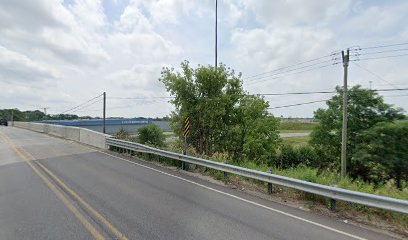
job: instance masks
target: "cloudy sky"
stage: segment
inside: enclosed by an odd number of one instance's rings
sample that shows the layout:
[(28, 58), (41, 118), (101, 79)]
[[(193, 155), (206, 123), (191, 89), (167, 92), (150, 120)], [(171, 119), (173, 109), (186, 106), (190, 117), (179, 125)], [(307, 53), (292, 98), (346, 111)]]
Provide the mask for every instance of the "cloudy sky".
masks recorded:
[[(0, 108), (18, 108), (24, 110), (32, 110), (47, 107), (50, 114), (61, 113), (107, 91), (107, 116), (165, 116), (173, 109), (164, 97), (169, 95), (158, 80), (162, 66), (178, 67), (181, 61), (188, 60), (195, 66), (214, 64), (214, 44), (215, 0), (14, 0), (0, 0)], [(243, 74), (244, 86), (249, 93), (273, 93), (333, 90), (334, 86), (342, 84), (342, 67), (339, 61), (338, 51), (351, 47), (351, 60), (349, 74), (349, 85), (359, 84), (377, 89), (392, 88), (408, 88), (408, 55), (408, 24), (408, 2), (404, 0), (364, 1), (336, 0), (219, 0), (219, 61)], [(331, 95), (315, 94), (311, 95), (267, 96), (271, 107), (328, 99)], [(279, 116), (310, 117), (316, 108), (323, 107), (324, 102), (294, 107), (272, 109), (271, 113)], [(408, 109), (408, 91), (382, 92), (387, 102)], [(98, 98), (69, 113), (84, 115), (100, 116), (102, 104)]]

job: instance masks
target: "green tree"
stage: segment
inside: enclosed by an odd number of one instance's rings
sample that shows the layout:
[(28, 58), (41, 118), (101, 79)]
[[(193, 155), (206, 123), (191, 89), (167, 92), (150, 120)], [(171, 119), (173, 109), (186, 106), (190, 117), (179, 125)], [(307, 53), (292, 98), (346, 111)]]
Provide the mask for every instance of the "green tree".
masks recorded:
[(156, 125), (147, 125), (149, 126), (145, 126), (138, 129), (138, 139), (139, 143), (151, 145), (155, 147), (161, 147), (165, 145), (164, 140), (165, 142), (165, 137), (162, 130)]
[(200, 66), (196, 69), (190, 68), (189, 63), (186, 61), (181, 64), (181, 72), (175, 72), (174, 69), (164, 68), (160, 80), (175, 98), (171, 102), (176, 108), (171, 117), (171, 126), (176, 134), (182, 137), (182, 131), (185, 117), (189, 116), (191, 124), (188, 143), (195, 148), (197, 152), (210, 155), (214, 152), (227, 152), (236, 160), (245, 158), (245, 157), (261, 161), (272, 155), (279, 139), (277, 130), (279, 125), (279, 121), (267, 113), (268, 103), (258, 96), (250, 96), (245, 93), (242, 86), (241, 74), (237, 74), (232, 70), (221, 64), (217, 69), (211, 66), (206, 67)]
[(387, 173), (388, 177), (395, 179), (397, 188), (401, 188), (401, 180), (403, 179), (408, 180), (408, 121), (403, 122), (389, 123), (379, 123), (374, 127), (365, 131), (362, 136), (364, 142), (357, 146), (356, 151), (352, 160), (358, 162), (363, 169), (369, 172), (373, 171), (373, 166), (377, 165), (374, 171), (381, 167)]
[[(348, 95), (348, 123), (347, 160), (350, 164), (351, 157), (356, 150), (356, 145), (363, 142), (362, 134), (365, 130), (369, 129), (380, 122), (390, 122), (405, 118), (400, 109), (397, 109), (388, 104), (384, 103), (384, 99), (374, 91), (368, 89), (364, 89), (358, 85), (350, 89)], [(336, 87), (337, 94), (327, 101), (328, 109), (319, 109), (314, 113), (314, 117), (320, 123), (312, 130), (310, 142), (314, 147), (321, 158), (319, 164), (320, 167), (331, 167), (337, 170), (340, 164), (341, 144), (342, 114), (343, 91), (341, 87)], [(348, 164), (348, 168), (351, 172), (352, 176), (358, 177), (358, 173), (354, 171), (354, 167)]]
[(11, 120), (11, 116), (13, 111), (13, 117), (14, 121), (40, 121), (44, 119), (45, 118), (45, 114), (42, 112), (38, 110), (32, 111), (25, 111), (23, 112), (17, 109), (4, 109), (0, 110), (0, 118), (4, 118), (10, 120)]

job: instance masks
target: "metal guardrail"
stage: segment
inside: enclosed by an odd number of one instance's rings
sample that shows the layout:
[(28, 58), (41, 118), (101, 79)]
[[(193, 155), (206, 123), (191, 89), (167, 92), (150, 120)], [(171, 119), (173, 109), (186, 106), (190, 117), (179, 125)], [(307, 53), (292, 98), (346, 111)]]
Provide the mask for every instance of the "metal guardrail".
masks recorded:
[(212, 161), (176, 153), (158, 149), (137, 143), (120, 140), (110, 137), (106, 139), (106, 145), (134, 151), (153, 154), (173, 159), (206, 167), (217, 170), (274, 184), (314, 194), (336, 200), (344, 201), (382, 209), (389, 210), (401, 213), (408, 214), (408, 201), (353, 191), (309, 182), (268, 173), (253, 170), (232, 165)]

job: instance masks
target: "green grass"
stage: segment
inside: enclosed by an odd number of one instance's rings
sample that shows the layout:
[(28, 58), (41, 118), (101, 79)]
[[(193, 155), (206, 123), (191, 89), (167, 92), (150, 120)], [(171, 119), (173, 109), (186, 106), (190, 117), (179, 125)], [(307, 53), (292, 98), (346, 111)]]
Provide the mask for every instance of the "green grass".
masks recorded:
[(310, 130), (301, 130), (297, 129), (289, 130), (285, 129), (287, 130), (279, 130), (280, 133), (309, 133), (312, 131)]
[(310, 138), (309, 136), (302, 136), (298, 137), (290, 137), (282, 138), (283, 143), (295, 146), (305, 145), (309, 143), (308, 142)]
[(280, 130), (297, 130), (295, 131), (302, 130), (308, 130), (310, 131), (314, 128), (313, 127), (317, 125), (319, 123), (312, 122), (308, 122), (290, 121), (281, 121), (280, 126)]

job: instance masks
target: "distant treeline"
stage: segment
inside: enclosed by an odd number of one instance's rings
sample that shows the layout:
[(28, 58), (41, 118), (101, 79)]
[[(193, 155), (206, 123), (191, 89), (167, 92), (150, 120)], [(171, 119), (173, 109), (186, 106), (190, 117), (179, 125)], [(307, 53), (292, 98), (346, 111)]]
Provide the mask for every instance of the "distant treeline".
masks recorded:
[[(73, 114), (58, 114), (54, 115), (44, 114), (44, 112), (38, 110), (32, 111), (21, 111), (18, 109), (0, 109), (0, 118), (2, 119), (6, 119), (10, 121), (11, 121), (13, 115), (14, 122), (15, 121), (31, 121), (54, 120), (70, 120), (93, 119), (102, 119), (99, 117), (84, 116), (80, 116)], [(164, 121), (168, 120), (168, 116), (163, 118), (149, 118), (151, 119), (157, 121)], [(125, 119), (122, 117), (110, 117), (107, 119)], [(148, 118), (142, 117), (138, 117), (138, 119), (148, 119)]]
[(0, 109), (0, 118), (4, 118), (10, 121), (13, 118), (14, 121), (32, 121), (53, 120), (73, 120), (78, 119), (91, 118), (90, 116), (80, 117), (76, 115), (69, 114), (49, 115), (45, 115), (44, 112), (38, 110), (32, 111), (21, 111), (18, 109)]

